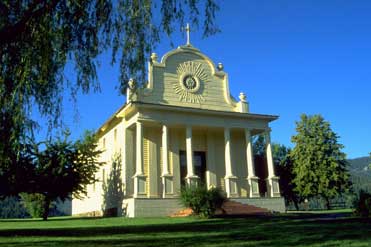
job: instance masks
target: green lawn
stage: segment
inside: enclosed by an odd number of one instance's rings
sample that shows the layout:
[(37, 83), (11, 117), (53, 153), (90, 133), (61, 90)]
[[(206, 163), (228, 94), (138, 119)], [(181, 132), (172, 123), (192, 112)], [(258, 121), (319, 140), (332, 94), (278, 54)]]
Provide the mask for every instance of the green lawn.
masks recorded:
[(0, 246), (117, 246), (246, 246), (367, 246), (371, 246), (371, 220), (343, 216), (350, 215), (343, 212), (332, 212), (332, 214), (322, 213), (313, 214), (303, 213), (265, 217), (234, 218), (202, 220), (194, 218), (166, 218), (144, 219), (108, 218), (52, 218), (46, 222), (38, 220), (0, 220)]

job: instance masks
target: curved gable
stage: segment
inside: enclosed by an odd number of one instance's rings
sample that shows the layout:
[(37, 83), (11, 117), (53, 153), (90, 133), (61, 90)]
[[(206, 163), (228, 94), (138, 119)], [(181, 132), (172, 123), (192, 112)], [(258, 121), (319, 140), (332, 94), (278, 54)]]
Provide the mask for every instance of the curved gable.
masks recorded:
[(216, 68), (212, 60), (202, 53), (197, 49), (190, 46), (183, 46), (169, 52), (162, 57), (161, 62), (158, 62), (155, 55), (152, 56), (152, 61), (149, 65), (149, 81), (147, 87), (139, 93), (139, 100), (143, 102), (196, 108), (226, 111), (239, 111), (237, 103), (230, 95), (228, 81), (228, 77), (226, 73), (220, 69)]

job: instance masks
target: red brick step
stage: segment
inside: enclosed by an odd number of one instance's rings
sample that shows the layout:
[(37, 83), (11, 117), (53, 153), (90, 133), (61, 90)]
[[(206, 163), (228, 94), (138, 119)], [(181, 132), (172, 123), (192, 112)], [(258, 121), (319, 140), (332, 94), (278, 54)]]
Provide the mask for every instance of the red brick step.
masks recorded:
[(224, 202), (222, 206), (222, 210), (218, 212), (215, 213), (218, 215), (268, 215), (272, 213), (267, 209), (258, 207), (251, 205), (227, 200), (229, 201)]
[[(239, 216), (248, 215), (270, 215), (271, 213), (268, 209), (262, 208), (247, 204), (243, 204), (238, 202), (228, 200), (223, 203), (222, 208), (216, 211), (216, 215), (219, 216), (236, 216), (241, 215)], [(186, 217), (192, 215), (193, 211), (189, 208), (180, 211), (170, 216), (173, 217)]]

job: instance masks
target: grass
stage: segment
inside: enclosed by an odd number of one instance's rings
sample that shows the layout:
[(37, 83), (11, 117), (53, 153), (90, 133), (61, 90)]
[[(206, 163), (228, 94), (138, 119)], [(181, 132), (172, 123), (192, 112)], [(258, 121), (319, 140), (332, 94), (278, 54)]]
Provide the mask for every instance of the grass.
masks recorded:
[(0, 246), (125, 246), (253, 246), (367, 246), (371, 246), (371, 220), (351, 217), (341, 212), (308, 214), (300, 213), (267, 217), (230, 218), (205, 220), (194, 218), (164, 218), (142, 219), (110, 218), (52, 218), (46, 222), (39, 220), (0, 220)]

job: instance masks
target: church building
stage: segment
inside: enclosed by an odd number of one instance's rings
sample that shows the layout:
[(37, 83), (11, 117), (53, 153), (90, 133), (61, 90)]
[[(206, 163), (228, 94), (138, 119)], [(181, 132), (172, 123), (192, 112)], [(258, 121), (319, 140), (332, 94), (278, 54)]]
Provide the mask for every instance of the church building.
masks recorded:
[[(187, 44), (167, 53), (159, 60), (157, 54), (152, 53), (148, 67), (148, 83), (143, 87), (138, 87), (131, 79), (127, 93), (127, 102), (98, 129), (99, 145), (103, 152), (100, 159), (105, 162), (96, 176), (100, 181), (88, 187), (88, 195), (84, 200), (72, 199), (72, 215), (100, 215), (105, 198), (103, 187), (112, 173), (112, 164), (114, 157), (120, 156), (122, 187), (122, 199), (114, 206), (119, 214), (131, 217), (146, 217), (170, 215), (182, 209), (179, 199), (181, 187), (201, 183), (209, 187), (220, 187), (230, 200), (278, 211), (285, 211), (284, 201), (280, 194), (279, 179), (275, 174), (271, 147), (269, 123), (277, 119), (278, 116), (250, 113), (246, 95), (240, 92), (237, 101), (230, 93), (228, 76), (221, 63), (215, 65), (211, 59), (189, 43), (189, 34), (188, 32)], [(253, 154), (252, 136), (264, 135), (266, 142), (265, 158), (257, 162)]]

